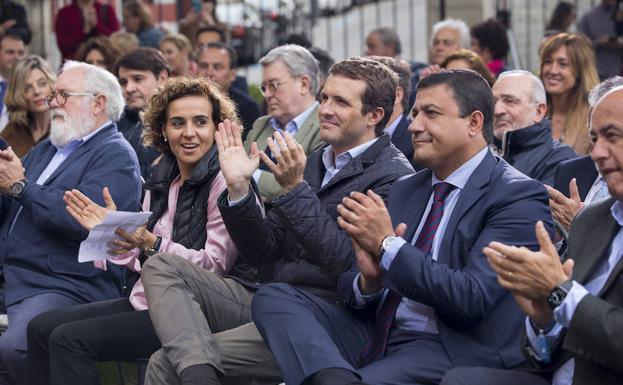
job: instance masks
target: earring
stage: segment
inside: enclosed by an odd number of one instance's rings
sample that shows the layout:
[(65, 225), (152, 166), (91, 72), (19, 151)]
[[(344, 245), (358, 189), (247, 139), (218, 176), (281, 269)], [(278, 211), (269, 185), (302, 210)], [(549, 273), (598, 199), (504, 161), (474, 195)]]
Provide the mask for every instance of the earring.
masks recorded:
[(167, 141), (168, 143), (168, 138), (167, 140), (166, 136), (163, 137), (164, 139), (165, 144)]

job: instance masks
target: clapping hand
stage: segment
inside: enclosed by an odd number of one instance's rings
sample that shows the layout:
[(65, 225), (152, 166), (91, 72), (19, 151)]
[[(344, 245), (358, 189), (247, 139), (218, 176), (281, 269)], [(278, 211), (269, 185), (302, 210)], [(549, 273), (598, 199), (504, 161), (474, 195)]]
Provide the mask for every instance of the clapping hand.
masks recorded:
[(7, 194), (12, 184), (25, 178), (23, 165), (22, 165), (21, 161), (13, 151), (11, 147), (9, 147), (5, 150), (0, 150), (0, 191)]
[(303, 148), (287, 131), (283, 135), (279, 132), (275, 132), (274, 138), (268, 138), (267, 145), (270, 149), (277, 163), (272, 161), (264, 151), (259, 152), (261, 159), (267, 166), (273, 174), (276, 180), (284, 191), (288, 192), (304, 180), (304, 173), (306, 162), (306, 156)]
[(154, 247), (158, 236), (147, 230), (145, 226), (141, 226), (134, 233), (126, 232), (123, 228), (119, 227), (115, 230), (115, 234), (120, 238), (112, 240), (112, 246), (107, 252), (112, 255), (119, 255), (127, 253), (135, 248), (143, 249), (148, 249)]
[(63, 198), (66, 205), (66, 208), (70, 215), (79, 222), (82, 227), (89, 231), (98, 224), (101, 224), (108, 212), (117, 210), (116, 206), (113, 200), (108, 188), (104, 186), (102, 194), (106, 207), (99, 206), (85, 195), (78, 190), (74, 189), (70, 191), (66, 191)]
[(569, 259), (561, 263), (555, 246), (552, 242), (542, 222), (540, 220), (536, 226), (536, 236), (540, 247), (539, 251), (534, 252), (525, 247), (508, 246), (498, 242), (492, 242), (482, 250), (487, 257), (490, 265), (497, 274), (498, 283), (512, 293), (517, 303), (528, 316), (539, 326), (544, 326), (550, 322), (553, 316), (551, 311), (546, 302), (549, 293), (557, 286), (571, 277), (573, 268), (573, 260)]
[(248, 195), (249, 191), (250, 180), (254, 172), (258, 169), (260, 158), (256, 143), (252, 143), (250, 150), (251, 154), (248, 156), (243, 146), (240, 127), (236, 124), (226, 120), (218, 124), (218, 130), (215, 134), (215, 140), (217, 145), (221, 170), (226, 181), (229, 198), (232, 200), (238, 200), (243, 198)]
[(553, 218), (563, 226), (568, 231), (569, 231), (571, 223), (577, 214), (582, 208), (584, 204), (581, 200), (575, 177), (569, 183), (570, 198), (568, 198), (558, 190), (546, 185), (547, 190), (550, 197), (549, 202)]

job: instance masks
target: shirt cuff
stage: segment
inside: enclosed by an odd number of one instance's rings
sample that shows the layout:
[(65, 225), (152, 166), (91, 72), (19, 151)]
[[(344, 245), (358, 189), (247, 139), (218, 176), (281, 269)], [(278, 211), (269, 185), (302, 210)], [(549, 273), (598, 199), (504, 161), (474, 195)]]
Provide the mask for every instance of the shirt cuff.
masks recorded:
[(381, 258), (381, 262), (380, 265), (385, 271), (389, 270), (389, 269), (401, 247), (407, 242), (399, 236), (398, 239), (392, 242), (389, 247), (384, 253)]
[(255, 181), (255, 182), (259, 184), (260, 179), (262, 174), (264, 171), (258, 168), (252, 175), (252, 177)]
[(571, 289), (567, 294), (564, 301), (559, 306), (554, 309), (554, 319), (560, 324), (565, 327), (569, 327), (572, 318), (579, 303), (585, 296), (589, 294), (586, 288), (581, 285), (575, 281), (573, 281)]
[[(526, 317), (525, 325), (526, 331), (526, 335), (528, 342), (536, 356), (537, 359), (542, 359), (539, 353), (538, 342), (538, 337), (535, 328), (531, 322), (529, 317)], [(552, 328), (544, 334), (545, 340), (549, 351), (551, 351), (551, 348), (555, 342), (559, 337), (563, 329), (563, 325), (556, 323), (553, 328)]]
[(355, 296), (355, 307), (361, 307), (365, 306), (365, 304), (378, 298), (382, 295), (384, 290), (382, 289), (372, 294), (366, 295), (362, 294), (358, 284), (360, 276), (360, 273), (358, 273), (355, 278), (353, 282), (353, 289)]
[(231, 200), (229, 197), (229, 194), (227, 197), (228, 205), (231, 207), (237, 206), (239, 204), (243, 201), (248, 198), (251, 193), (252, 189), (250, 189), (248, 193), (243, 197), (239, 199), (235, 200)]

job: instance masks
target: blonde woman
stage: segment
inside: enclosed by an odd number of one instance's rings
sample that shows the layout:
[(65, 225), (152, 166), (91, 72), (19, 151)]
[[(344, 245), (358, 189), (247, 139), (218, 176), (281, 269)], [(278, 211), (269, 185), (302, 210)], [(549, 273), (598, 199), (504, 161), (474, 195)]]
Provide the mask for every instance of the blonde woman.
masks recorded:
[(47, 138), (50, 130), (51, 115), (47, 100), (56, 79), (55, 75), (48, 63), (38, 55), (31, 55), (17, 62), (8, 83), (8, 88), (6, 93), (5, 102), (10, 117), (9, 122), (0, 135), (20, 158), (39, 142)]
[(589, 153), (590, 142), (587, 129), (588, 103), (588, 94), (592, 87), (599, 83), (595, 62), (595, 58), (591, 43), (587, 38), (581, 35), (565, 33), (561, 33), (552, 37), (544, 44), (541, 55), (540, 76), (546, 90), (548, 106), (548, 114), (552, 122), (552, 134), (555, 139), (570, 146), (580, 155), (585, 155)]
[(174, 33), (165, 36), (160, 42), (160, 50), (171, 67), (173, 76), (193, 76), (196, 71), (196, 64), (191, 59), (192, 47), (188, 38), (182, 34)]

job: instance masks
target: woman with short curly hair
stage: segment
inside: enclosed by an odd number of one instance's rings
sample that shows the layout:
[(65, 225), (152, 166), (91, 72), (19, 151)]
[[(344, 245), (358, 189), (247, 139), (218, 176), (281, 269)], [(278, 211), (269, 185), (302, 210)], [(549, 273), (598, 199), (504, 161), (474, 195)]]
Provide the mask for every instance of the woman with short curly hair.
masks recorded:
[[(143, 117), (146, 130), (144, 138), (146, 144), (155, 146), (162, 152), (162, 156), (145, 185), (146, 193), (142, 210), (152, 212), (147, 224), (131, 234), (118, 227), (116, 231), (119, 239), (114, 241), (109, 251), (111, 258), (96, 265), (102, 268), (113, 268), (105, 263), (122, 264), (135, 271), (141, 271), (141, 261), (158, 252), (169, 253), (171, 258), (184, 258), (207, 270), (222, 274), (227, 273), (236, 260), (237, 251), (227, 232), (217, 206), (217, 199), (226, 188), (226, 183), (220, 170), (214, 136), (217, 124), (226, 119), (238, 123), (233, 104), (210, 80), (181, 78), (168, 79), (150, 99)], [(147, 358), (161, 346), (149, 317), (143, 288), (140, 277), (136, 282), (129, 297), (77, 306), (44, 313), (31, 321), (28, 334), (28, 357), (34, 384), (99, 384), (95, 362)], [(65, 198), (70, 214), (88, 230), (101, 222), (108, 212), (114, 210), (114, 203), (105, 188), (104, 195), (107, 207), (98, 206), (76, 190), (66, 193)]]
[(96, 36), (88, 40), (80, 46), (76, 54), (76, 60), (97, 66), (106, 70), (112, 73), (116, 61), (120, 56), (120, 52), (109, 37), (105, 36)]

